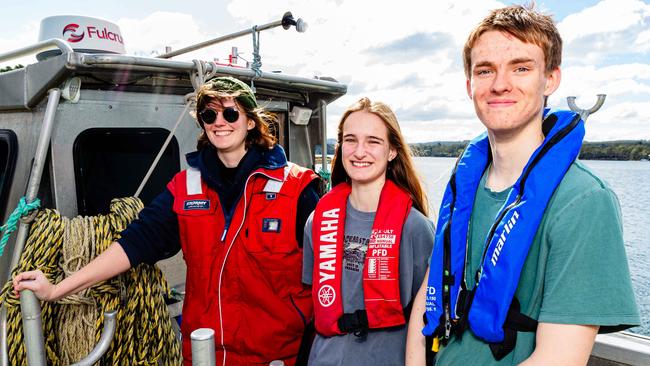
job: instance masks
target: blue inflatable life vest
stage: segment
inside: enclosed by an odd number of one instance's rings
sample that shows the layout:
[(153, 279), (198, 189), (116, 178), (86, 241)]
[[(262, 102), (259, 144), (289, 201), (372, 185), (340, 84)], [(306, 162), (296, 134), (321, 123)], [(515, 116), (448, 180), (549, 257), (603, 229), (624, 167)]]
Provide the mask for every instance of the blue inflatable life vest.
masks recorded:
[(512, 187), (487, 236), (481, 264), (476, 274), (476, 286), (468, 290), (465, 279), (465, 266), (468, 243), (468, 227), (478, 185), (491, 160), (489, 141), (486, 133), (471, 141), (457, 162), (447, 187), (441, 204), (433, 251), (431, 258), (426, 299), (425, 327), (422, 332), (445, 346), (452, 332), (459, 337), (468, 325), (475, 335), (490, 344), (495, 358), (500, 359), (512, 350), (516, 341), (516, 331), (508, 349), (498, 351), (491, 346), (504, 342), (504, 325), (512, 312), (519, 313), (519, 304), (514, 297), (522, 268), (548, 202), (570, 166), (578, 156), (585, 131), (583, 122), (578, 114), (567, 111), (550, 112), (547, 108), (544, 112), (543, 130), (545, 138), (541, 145), (532, 154), (521, 175)]

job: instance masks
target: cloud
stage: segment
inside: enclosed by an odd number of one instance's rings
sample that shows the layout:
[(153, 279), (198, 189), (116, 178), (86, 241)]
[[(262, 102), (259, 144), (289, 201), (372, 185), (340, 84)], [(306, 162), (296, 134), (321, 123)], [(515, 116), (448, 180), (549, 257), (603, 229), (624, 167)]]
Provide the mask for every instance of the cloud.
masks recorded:
[(587, 119), (585, 140), (592, 141), (617, 140), (630, 140), (647, 139), (650, 135), (650, 115), (646, 112), (650, 107), (650, 102), (622, 102), (606, 104), (603, 109)]
[(431, 33), (416, 33), (380, 46), (370, 47), (362, 52), (388, 62), (402, 62), (406, 60), (413, 60), (425, 57), (434, 57), (437, 53), (441, 52), (445, 53), (454, 47), (454, 41), (451, 35), (439, 32)]
[(121, 29), (128, 53), (139, 55), (148, 56), (159, 54), (163, 52), (166, 46), (170, 46), (173, 50), (182, 48), (198, 42), (204, 41), (209, 38), (199, 27), (197, 20), (192, 15), (182, 13), (157, 11), (149, 15), (142, 19), (130, 18), (122, 18), (117, 21)]
[(621, 55), (647, 54), (650, 50), (650, 36), (648, 29), (650, 25), (650, 4), (637, 0), (604, 0), (576, 14), (568, 15), (558, 26), (564, 41), (564, 54), (565, 60), (571, 63), (581, 64), (610, 63), (618, 62)]
[(563, 68), (563, 80), (558, 93), (569, 95), (580, 95), (586, 93), (602, 93), (612, 95), (626, 95), (630, 97), (640, 94), (645, 94), (646, 98), (650, 98), (650, 64), (619, 64), (621, 65), (601, 66), (571, 66)]
[(640, 52), (646, 53), (650, 52), (650, 29), (645, 30), (647, 31), (640, 32), (634, 42), (634, 47)]
[[(37, 43), (38, 39), (40, 23), (39, 21), (28, 21), (30, 22), (23, 23), (20, 29), (4, 38), (0, 38), (0, 49), (3, 53)], [(26, 65), (37, 61), (34, 55), (29, 56), (25, 56), (13, 59), (6, 62), (0, 63), (0, 68), (8, 66), (14, 66), (18, 64)]]
[[(285, 9), (290, 9), (296, 18), (301, 17), (310, 24), (306, 33), (278, 28), (260, 33), (260, 51), (264, 71), (280, 70), (284, 73), (306, 77), (331, 76), (348, 86), (348, 93), (328, 106), (329, 135), (333, 136), (341, 112), (363, 95), (385, 102), (395, 110), (408, 140), (415, 142), (438, 140), (469, 139), (480, 133), (483, 129), (466, 94), (461, 52), (468, 33), (490, 10), (505, 5), (496, 1), (436, 1), (425, 5), (419, 0), (402, 0), (398, 5), (381, 2), (279, 0), (271, 2), (248, 0), (233, 0), (224, 4), (218, 14), (201, 12), (190, 9), (183, 13), (156, 11), (142, 17), (124, 17), (115, 22), (121, 26), (128, 52), (143, 55), (162, 52), (166, 45), (176, 49), (228, 33), (280, 19)], [(647, 104), (650, 99), (650, 4), (636, 0), (604, 0), (577, 13), (567, 16), (558, 26), (565, 41), (562, 84), (550, 100), (552, 106), (566, 108), (565, 96), (576, 95), (580, 106), (587, 107), (594, 102), (597, 92), (609, 95), (602, 110), (590, 117), (587, 130), (588, 139), (619, 139), (625, 136), (650, 139), (650, 133), (643, 123), (649, 126), (650, 110)], [(227, 58), (232, 46), (237, 46), (243, 60), (252, 60), (252, 37), (247, 35), (230, 41), (174, 58), (179, 60)], [(36, 42), (38, 23), (34, 22), (0, 40), (0, 49), (7, 50)], [(215, 23), (224, 26), (215, 31)]]
[(480, 134), (483, 128), (479, 121), (475, 119), (464, 120), (454, 119), (436, 119), (438, 120), (425, 122), (409, 121), (403, 121), (399, 124), (404, 134), (409, 137), (408, 142), (412, 143), (436, 141), (460, 141), (470, 139)]

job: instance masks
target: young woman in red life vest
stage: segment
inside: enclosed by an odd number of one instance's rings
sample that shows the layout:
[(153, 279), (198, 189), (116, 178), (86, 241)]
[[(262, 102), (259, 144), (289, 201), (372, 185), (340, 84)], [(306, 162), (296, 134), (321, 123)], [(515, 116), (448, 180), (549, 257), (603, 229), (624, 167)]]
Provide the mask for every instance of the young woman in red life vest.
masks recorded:
[(189, 169), (179, 172), (161, 193), (122, 234), (121, 238), (85, 267), (56, 285), (50, 284), (40, 271), (22, 273), (14, 279), (14, 290), (32, 289), (40, 299), (53, 301), (123, 272), (140, 263), (152, 263), (171, 256), (182, 249), (187, 266), (186, 293), (182, 317), (183, 355), (185, 365), (191, 365), (190, 333), (199, 328), (215, 329), (216, 357), (218, 365), (239, 365), (268, 364), (273, 360), (283, 360), (286, 365), (295, 365), (305, 329), (312, 315), (311, 290), (301, 282), (303, 226), (318, 201), (316, 175), (311, 171), (287, 162), (285, 154), (268, 130), (271, 116), (259, 107), (251, 89), (241, 81), (228, 77), (218, 77), (207, 82), (198, 92), (196, 114), (203, 131), (198, 140), (198, 151), (186, 155)]
[(338, 127), (338, 144), (332, 163), (332, 190), (321, 199), (305, 227), (303, 281), (311, 285), (314, 304), (314, 319), (317, 332), (309, 358), (309, 366), (332, 365), (403, 365), (407, 325), (412, 301), (424, 276), (434, 237), (433, 223), (427, 217), (428, 205), (425, 193), (414, 168), (409, 148), (402, 135), (395, 115), (387, 105), (362, 98), (344, 113)]

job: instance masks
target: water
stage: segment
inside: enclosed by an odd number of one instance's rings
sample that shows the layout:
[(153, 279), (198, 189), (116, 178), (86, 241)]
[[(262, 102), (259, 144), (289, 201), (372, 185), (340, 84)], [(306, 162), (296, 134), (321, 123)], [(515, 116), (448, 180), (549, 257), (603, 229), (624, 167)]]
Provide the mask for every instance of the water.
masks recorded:
[[(650, 248), (647, 244), (650, 237), (650, 217), (647, 213), (650, 206), (650, 189), (646, 186), (650, 181), (650, 162), (644, 161), (582, 161), (586, 165), (603, 179), (608, 182), (620, 200), (623, 216), (624, 233), (625, 245), (635, 294), (641, 315), (642, 326), (633, 328), (630, 331), (650, 336)], [(452, 168), (455, 162), (455, 158), (444, 158), (422, 157), (414, 159), (416, 166), (427, 186), (429, 200), (432, 208), (432, 212), (436, 215)]]

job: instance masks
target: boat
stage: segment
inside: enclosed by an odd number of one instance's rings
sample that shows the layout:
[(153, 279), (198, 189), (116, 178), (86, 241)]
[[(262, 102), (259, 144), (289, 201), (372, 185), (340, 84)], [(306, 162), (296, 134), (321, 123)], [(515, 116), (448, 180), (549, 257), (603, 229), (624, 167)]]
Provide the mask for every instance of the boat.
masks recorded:
[[(188, 112), (192, 109), (186, 98), (209, 76), (231, 76), (253, 85), (259, 102), (278, 117), (274, 132), (290, 160), (305, 167), (315, 167), (315, 145), (326, 140), (327, 105), (347, 92), (346, 86), (329, 77), (302, 77), (258, 70), (229, 63), (176, 61), (170, 58), (188, 50), (178, 50), (154, 58), (121, 54), (119, 47), (105, 49), (64, 40), (52, 38), (0, 55), (0, 63), (37, 52), (39, 61), (21, 68), (0, 74), (0, 144), (2, 172), (0, 176), (0, 219), (5, 222), (24, 195), (29, 203), (39, 197), (42, 207), (55, 209), (66, 217), (88, 216), (108, 213), (111, 198), (137, 196), (146, 204), (156, 196), (179, 170), (186, 168), (185, 154), (195, 150), (200, 128)], [(81, 37), (82, 29), (103, 30), (104, 41), (122, 42), (121, 36), (109, 38), (107, 34), (119, 34), (108, 21), (82, 18), (57, 20), (62, 26), (55, 33)], [(7, 281), (22, 252), (27, 228), (17, 233), (8, 243), (0, 262), (2, 284)], [(300, 30), (304, 23), (287, 12), (280, 20), (188, 47), (192, 49), (281, 26)], [(180, 254), (160, 264), (170, 286), (182, 295), (185, 275), (185, 266)], [(2, 354), (6, 362), (6, 322), (2, 321)], [(180, 315), (181, 304), (170, 305), (171, 316)], [(163, 149), (166, 139), (170, 143)]]
[[(276, 27), (304, 29), (304, 23), (286, 12), (281, 19), (252, 29), (248, 29), (154, 57), (133, 56), (120, 53), (120, 47), (105, 49), (79, 46), (80, 23), (64, 19), (64, 27), (55, 31), (69, 36), (68, 40), (53, 37), (0, 55), (0, 63), (38, 52), (38, 62), (0, 74), (0, 220), (5, 223), (24, 196), (28, 203), (40, 198), (41, 207), (51, 208), (68, 217), (99, 215), (107, 212), (112, 198), (138, 196), (146, 205), (178, 171), (187, 167), (183, 155), (194, 150), (200, 128), (188, 113), (190, 105), (186, 99), (205, 78), (211, 76), (232, 76), (254, 86), (258, 101), (276, 114), (279, 122), (274, 130), (289, 159), (297, 164), (315, 169), (328, 160), (327, 149), (320, 149), (321, 156), (316, 156), (316, 145), (327, 146), (327, 105), (347, 93), (347, 86), (330, 77), (305, 77), (262, 71), (258, 68), (196, 60), (192, 62), (172, 60), (179, 54)], [(599, 335), (589, 365), (650, 365), (650, 338), (626, 333)], [(0, 281), (5, 284), (21, 256), (29, 225), (21, 222), (17, 234), (10, 238), (0, 259)], [(169, 284), (179, 296), (181, 301), (169, 304), (169, 317), (180, 316), (185, 272), (184, 262), (179, 255), (159, 263)], [(99, 23), (85, 33), (120, 43), (124, 41), (118, 31), (111, 30), (111, 23)], [(0, 365), (8, 365), (6, 320), (0, 318)], [(238, 56), (233, 52), (230, 61)]]

